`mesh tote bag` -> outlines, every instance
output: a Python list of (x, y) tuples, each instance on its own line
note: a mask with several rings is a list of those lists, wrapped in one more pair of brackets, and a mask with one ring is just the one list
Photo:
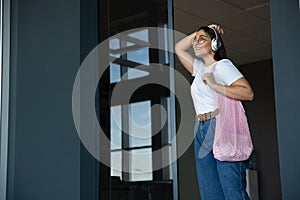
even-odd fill
[[(219, 109), (219, 113), (216, 117), (216, 124), (214, 141), (213, 148), (213, 153), (215, 158), (221, 161), (240, 161), (247, 160), (250, 156), (253, 150), (253, 146), (251, 136), (249, 129), (247, 118), (242, 103), (238, 100), (232, 99), (226, 96), (216, 92), (217, 105)], [(215, 68), (214, 65), (213, 72)]]

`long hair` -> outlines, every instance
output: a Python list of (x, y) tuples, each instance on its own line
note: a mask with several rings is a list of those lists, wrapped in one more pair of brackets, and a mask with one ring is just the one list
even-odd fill
[[(221, 43), (221, 47), (215, 52), (214, 57), (215, 60), (219, 61), (219, 60), (228, 58), (226, 50), (222, 38), (218, 32), (216, 31), (218, 35), (218, 38)], [(216, 38), (215, 32), (209, 27), (205, 26), (203, 26), (199, 28), (197, 32), (201, 30), (203, 30), (208, 34), (211, 39), (211, 40), (215, 38)]]

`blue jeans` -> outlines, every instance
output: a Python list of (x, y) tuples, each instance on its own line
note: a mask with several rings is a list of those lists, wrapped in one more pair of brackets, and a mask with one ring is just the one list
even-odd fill
[(200, 190), (201, 200), (249, 200), (249, 197), (246, 191), (246, 169), (248, 165), (248, 161), (236, 162), (228, 162), (220, 161), (214, 158), (212, 150), (213, 145), (215, 126), (216, 121), (213, 117), (213, 119), (202, 122), (196, 122), (195, 127), (195, 134), (194, 145), (196, 165), (198, 180), (199, 188)]

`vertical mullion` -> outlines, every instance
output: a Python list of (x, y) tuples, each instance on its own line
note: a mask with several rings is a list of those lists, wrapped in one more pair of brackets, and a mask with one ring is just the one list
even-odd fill
[[(101, 120), (104, 119), (110, 119), (110, 114), (111, 114), (109, 101), (110, 101), (109, 95), (110, 85), (110, 74), (108, 69), (103, 75), (100, 81), (103, 81), (104, 84), (98, 84), (102, 87), (99, 87), (100, 91), (104, 91), (105, 92), (100, 92), (99, 96), (99, 100), (100, 124), (107, 137), (110, 138), (110, 120)], [(110, 0), (98, 0), (98, 9), (99, 27), (98, 31), (99, 35), (99, 42), (106, 40), (110, 35)], [(100, 195), (100, 199), (111, 200), (111, 168), (104, 164), (100, 163)], [(106, 60), (110, 58), (102, 58), (100, 54), (100, 59)], [(109, 152), (110, 152), (110, 146), (108, 146), (109, 149), (103, 150)], [(109, 51), (109, 49), (106, 50)]]
[[(176, 108), (175, 98), (176, 99), (174, 92), (170, 92), (170, 101), (169, 106), (170, 104), (170, 109), (174, 110), (174, 112), (170, 112), (170, 115), (168, 115), (169, 119), (170, 127), (170, 136), (171, 138), (176, 138), (176, 112), (175, 114)], [(173, 162), (171, 170), (172, 168), (173, 198), (174, 200), (178, 200), (178, 179), (177, 175), (178, 173), (177, 166), (177, 162)], [(168, 32), (169, 34), (167, 35), (168, 39), (167, 41), (172, 41), (167, 45), (170, 49), (168, 53), (169, 53), (169, 67), (173, 69), (174, 69), (175, 63), (175, 59), (173, 51), (174, 53), (174, 37), (173, 32)], [(167, 28), (173, 30), (174, 28), (174, 24), (173, 17), (174, 19), (173, 4), (173, 0), (166, 0), (167, 2), (167, 18), (168, 16), (167, 24)], [(172, 159), (177, 157), (177, 142), (175, 139), (172, 143), (171, 151), (171, 160), (175, 160), (176, 159)], [(176, 92), (175, 89), (175, 74), (170, 69), (170, 90)]]
[(8, 155), (8, 142), (9, 120), (9, 92), (10, 62), (10, 0), (1, 0), (1, 29), (0, 27), (1, 37), (0, 35), (1, 45), (0, 47), (1, 51), (1, 61), (0, 66), (2, 80), (1, 78), (1, 102), (0, 106), (1, 116), (1, 132), (0, 137), (1, 135), (0, 158), (0, 199), (6, 200), (7, 182), (7, 177)]
[[(128, 133), (129, 129), (129, 122), (128, 118), (129, 112), (129, 105), (122, 105), (121, 114), (122, 112), (122, 149), (128, 149), (129, 147), (129, 137)], [(124, 151), (122, 151), (122, 179), (126, 181), (129, 181), (130, 179), (129, 173), (125, 170), (123, 169), (129, 169), (129, 159), (130, 159), (127, 153), (124, 153)]]
[[(128, 149), (129, 147), (129, 134), (128, 136), (129, 130), (129, 113), (130, 111), (129, 104), (127, 105), (121, 105), (122, 125), (122, 149)], [(123, 180), (128, 181), (130, 181), (130, 173), (123, 169), (129, 169), (130, 165), (129, 158), (128, 154), (123, 151), (122, 152), (122, 176)], [(127, 68), (121, 65), (120, 64), (121, 72), (121, 80), (119, 81), (124, 81), (128, 80), (128, 70)], [(120, 48), (122, 48), (126, 47), (126, 41), (124, 41), (120, 40)], [(125, 55), (121, 55), (120, 57), (121, 61), (122, 59), (126, 60), (127, 58), (127, 54), (123, 54)]]

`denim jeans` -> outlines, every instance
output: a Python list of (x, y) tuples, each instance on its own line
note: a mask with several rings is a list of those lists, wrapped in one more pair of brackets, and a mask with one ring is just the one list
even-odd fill
[(236, 162), (228, 162), (220, 161), (214, 158), (212, 150), (213, 145), (215, 126), (216, 121), (213, 117), (213, 119), (202, 122), (196, 122), (195, 127), (195, 132), (194, 147), (195, 153), (196, 167), (201, 198), (201, 200), (250, 200), (246, 191), (246, 169), (248, 165), (248, 161)]

